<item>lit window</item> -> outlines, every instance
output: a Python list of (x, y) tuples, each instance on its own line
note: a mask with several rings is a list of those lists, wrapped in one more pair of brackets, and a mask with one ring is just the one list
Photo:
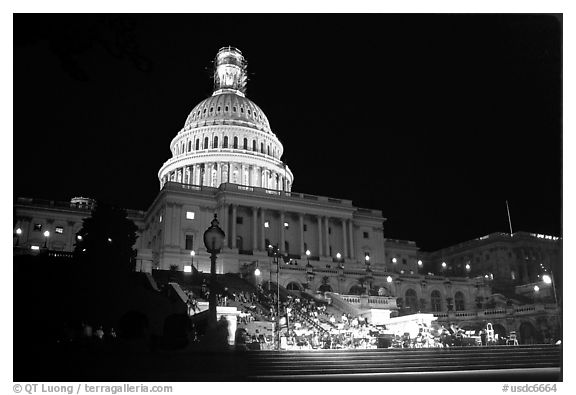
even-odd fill
[(33, 245), (29, 248), (31, 248), (31, 250), (38, 250), (40, 249), (39, 246), (35, 245)]
[(63, 227), (59, 226), (58, 225), (55, 229), (55, 233), (59, 234), (63, 234), (63, 229), (64, 231)]
[(36, 231), (41, 231), (42, 229), (42, 224), (34, 224), (33, 230)]
[(187, 211), (186, 214), (186, 219), (191, 220), (193, 220), (195, 215), (195, 213), (191, 211)]
[(265, 228), (269, 228), (269, 223), (270, 222), (266, 221), (265, 220), (264, 225)]
[(162, 215), (160, 215), (159, 218), (159, 222), (161, 223), (163, 219)]
[(511, 271), (511, 279), (514, 280), (516, 279), (516, 275), (514, 271)]
[(192, 272), (192, 268), (191, 265), (185, 265), (184, 268), (184, 272), (186, 273), (190, 273)]
[(285, 228), (289, 228), (289, 223), (285, 222), (284, 221), (284, 226)]

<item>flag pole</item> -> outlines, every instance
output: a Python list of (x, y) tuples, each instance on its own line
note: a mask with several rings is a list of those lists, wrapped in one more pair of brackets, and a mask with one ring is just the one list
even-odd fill
[(506, 204), (508, 216), (510, 230), (510, 234), (512, 237), (513, 233), (511, 219), (510, 214), (508, 202), (506, 199)]

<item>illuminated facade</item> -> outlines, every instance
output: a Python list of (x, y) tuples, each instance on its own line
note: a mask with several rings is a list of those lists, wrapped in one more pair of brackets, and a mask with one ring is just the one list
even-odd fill
[[(491, 296), (491, 282), (482, 276), (472, 277), (480, 268), (475, 266), (472, 273), (461, 272), (457, 275), (427, 275), (425, 268), (445, 253), (420, 253), (414, 242), (384, 238), (384, 218), (381, 211), (355, 207), (351, 200), (292, 192), (293, 174), (282, 162), (283, 146), (271, 129), (264, 112), (246, 97), (246, 63), (239, 50), (228, 47), (220, 50), (216, 56), (213, 94), (194, 107), (182, 128), (170, 143), (172, 157), (162, 165), (158, 173), (160, 191), (146, 212), (128, 210), (128, 215), (139, 228), (137, 269), (143, 271), (155, 269), (190, 271), (191, 265), (207, 273), (210, 269), (209, 255), (202, 242), (202, 236), (216, 213), (226, 236), (223, 249), (217, 259), (217, 273), (239, 273), (246, 279), (263, 283), (276, 280), (276, 270), (280, 271), (280, 284), (288, 289), (338, 293), (348, 305), (360, 308), (401, 309), (404, 313), (429, 312), (446, 315), (446, 319), (458, 321), (466, 310), (476, 313), (485, 307), (476, 303)], [(33, 253), (44, 246), (53, 252), (65, 255), (73, 250), (76, 232), (81, 228), (82, 220), (90, 214), (91, 204), (81, 201), (62, 203), (20, 198), (15, 204), (15, 252)], [(278, 265), (269, 254), (269, 245), (277, 246), (282, 256)], [(44, 230), (49, 230), (50, 236), (44, 237)]]

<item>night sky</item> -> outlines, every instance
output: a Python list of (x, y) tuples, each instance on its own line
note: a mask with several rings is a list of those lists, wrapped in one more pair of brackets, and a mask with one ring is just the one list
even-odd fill
[(67, 201), (74, 196), (94, 197), (129, 208), (147, 210), (159, 190), (157, 171), (170, 156), (169, 143), (182, 127), (191, 109), (212, 92), (212, 61), (219, 48), (230, 45), (241, 49), (248, 62), (249, 79), (247, 96), (263, 109), (284, 148), (284, 157), (295, 176), (293, 191), (353, 200), (356, 206), (381, 209), (386, 220), (386, 237), (414, 240), (424, 250), (433, 250), (493, 232), (509, 232), (505, 201), (509, 200), (513, 230), (562, 235), (562, 17), (546, 15), (342, 15), (192, 14), (188, 15), (15, 15), (14, 20), (14, 195)]

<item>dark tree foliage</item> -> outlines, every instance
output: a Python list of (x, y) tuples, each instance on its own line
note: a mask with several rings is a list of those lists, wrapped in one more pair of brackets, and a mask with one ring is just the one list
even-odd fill
[(133, 221), (127, 218), (127, 214), (125, 209), (112, 206), (107, 204), (99, 203), (93, 211), (91, 216), (83, 220), (83, 226), (77, 234), (74, 253), (77, 258), (84, 262), (96, 263), (98, 267), (105, 267), (112, 270), (127, 271), (133, 271), (136, 254), (136, 250), (133, 248), (137, 237), (137, 228)]

